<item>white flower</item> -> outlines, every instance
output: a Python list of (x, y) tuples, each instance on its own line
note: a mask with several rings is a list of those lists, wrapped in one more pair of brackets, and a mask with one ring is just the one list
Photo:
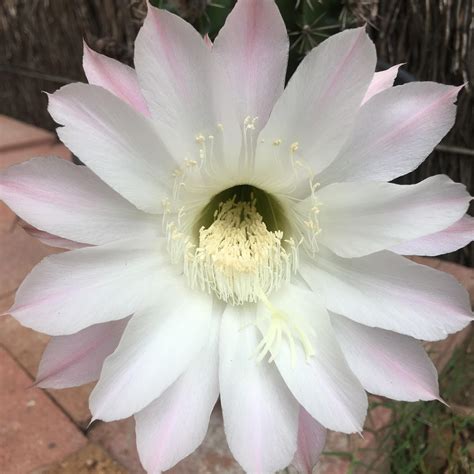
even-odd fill
[(151, 474), (168, 469), (202, 443), (213, 407), (220, 394), (227, 440), (234, 456), (247, 472), (272, 473), (294, 461), (302, 472), (309, 472), (324, 444), (325, 428), (350, 433), (362, 430), (369, 392), (402, 400), (439, 399), (436, 372), (417, 339), (437, 340), (464, 327), (472, 318), (466, 291), (450, 276), (412, 262), (398, 254), (439, 254), (457, 249), (473, 239), (473, 219), (464, 216), (471, 198), (463, 186), (437, 175), (410, 187), (386, 183), (416, 168), (453, 125), (458, 88), (434, 83), (415, 83), (391, 88), (397, 67), (374, 75), (376, 50), (363, 29), (348, 30), (327, 40), (307, 55), (283, 92), (288, 46), (286, 30), (273, 0), (240, 0), (213, 45), (203, 40), (192, 27), (174, 15), (151, 7), (136, 42), (135, 71), (85, 48), (84, 65), (90, 84), (66, 85), (50, 97), (49, 109), (61, 139), (88, 167), (83, 167), (52, 158), (38, 158), (4, 171), (0, 179), (0, 197), (48, 243), (75, 250), (45, 258), (21, 285), (10, 313), (24, 325), (55, 336), (47, 348), (39, 370), (40, 385), (59, 388), (99, 379), (89, 402), (94, 419), (115, 420), (135, 415), (138, 447), (142, 463)]

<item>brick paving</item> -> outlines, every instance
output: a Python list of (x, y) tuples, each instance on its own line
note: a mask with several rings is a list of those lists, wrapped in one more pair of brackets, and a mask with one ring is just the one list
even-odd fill
[[(8, 316), (0, 319), (0, 471), (4, 474), (80, 474), (85, 473), (100, 474), (143, 474), (135, 448), (133, 420), (129, 419), (111, 423), (96, 422), (87, 430), (90, 417), (87, 401), (92, 385), (62, 390), (41, 390), (31, 387), (42, 352), (49, 338), (21, 326), (12, 318)], [(17, 225), (15, 215), (0, 201), (0, 314), (11, 305), (16, 288), (31, 268), (45, 256), (58, 250), (47, 247), (29, 236)], [(59, 156), (65, 159), (72, 159), (65, 147), (57, 143), (55, 136), (49, 132), (0, 116), (0, 169), (36, 156)], [(208, 434), (202, 446), (169, 472), (176, 474), (212, 474), (223, 473), (236, 474), (242, 472), (230, 454), (225, 440), (220, 410), (218, 405), (212, 415)], [(374, 444), (375, 437), (369, 430), (361, 437), (331, 433), (326, 451), (351, 451), (361, 456)], [(445, 365), (456, 346), (468, 337), (469, 329), (438, 343), (430, 344), (429, 348), (438, 367)], [(419, 259), (420, 263), (431, 265), (454, 274), (470, 291), (474, 299), (474, 270), (432, 259)], [(318, 472), (325, 474), (342, 474), (348, 471), (348, 463), (344, 458), (325, 455), (322, 459)], [(369, 428), (376, 428), (388, 423), (389, 411), (379, 406), (368, 421)]]
[(87, 444), (87, 439), (83, 434), (53, 402), (43, 391), (35, 388), (30, 388), (33, 381), (31, 377), (19, 367), (17, 363), (4, 349), (0, 349), (0, 418), (1, 422), (0, 435), (0, 464), (3, 474), (12, 474), (27, 473), (44, 465), (58, 462)]

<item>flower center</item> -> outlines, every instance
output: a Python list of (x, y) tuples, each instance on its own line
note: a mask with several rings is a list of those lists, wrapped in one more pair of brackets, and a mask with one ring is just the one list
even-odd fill
[(188, 241), (184, 253), (184, 272), (191, 286), (216, 295), (221, 300), (236, 305), (260, 300), (262, 294), (266, 295), (281, 286), (284, 281), (288, 281), (296, 268), (298, 247), (291, 236), (287, 235), (291, 232), (283, 207), (277, 199), (258, 188), (248, 185), (240, 185), (228, 189), (213, 197), (198, 216), (192, 230), (195, 238)]

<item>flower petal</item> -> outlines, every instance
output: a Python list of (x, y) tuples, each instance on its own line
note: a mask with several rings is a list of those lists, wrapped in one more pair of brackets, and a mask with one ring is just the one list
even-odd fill
[(89, 247), (47, 257), (40, 262), (24, 280), (17, 292), (14, 305), (9, 312), (23, 325), (51, 335), (63, 335), (75, 333), (91, 325), (123, 318), (148, 305), (151, 295), (155, 294), (163, 287), (167, 273), (173, 270), (167, 266), (168, 257), (163, 248), (165, 244), (158, 240), (144, 241), (120, 241), (96, 247)]
[(120, 320), (94, 325), (72, 335), (53, 337), (49, 342), (43, 354), (38, 370), (36, 385), (43, 388), (52, 388), (56, 389), (76, 386), (97, 380), (100, 374), (104, 360), (109, 355), (116, 349), (129, 318)]
[(255, 353), (258, 343), (258, 330), (254, 327), (255, 321), (254, 309), (249, 306), (236, 306), (228, 305), (224, 313), (221, 326), (219, 379), (225, 431), (229, 446), (235, 458), (247, 472), (264, 473), (274, 472), (289, 465), (296, 450), (298, 407), (297, 403), (285, 385), (274, 365), (256, 361)]
[(319, 172), (329, 164), (336, 156), (350, 132), (361, 102), (372, 78), (376, 60), (375, 47), (365, 32), (364, 27), (345, 31), (330, 37), (308, 54), (300, 64), (274, 108), (267, 124), (261, 133), (257, 150), (257, 166), (261, 161), (263, 166), (274, 166), (279, 160), (288, 161), (291, 149), (297, 149), (296, 158), (302, 159), (312, 167), (314, 172)]
[(230, 96), (237, 113), (239, 123), (242, 127), (246, 117), (259, 117), (255, 125), (257, 133), (266, 122), (274, 104), (283, 91), (287, 64), (289, 43), (285, 25), (277, 6), (273, 0), (239, 0), (227, 18), (225, 24), (214, 41), (212, 53), (226, 74), (225, 87), (226, 95)]
[[(299, 331), (304, 332), (314, 351), (314, 355), (309, 356), (299, 341), (295, 341), (294, 348), (285, 339), (272, 353), (279, 371), (291, 392), (302, 406), (321, 424), (330, 429), (347, 433), (360, 432), (367, 413), (367, 397), (361, 385), (349, 368), (334, 336), (327, 311), (320, 302), (320, 297), (312, 292), (289, 284), (288, 287), (280, 290), (271, 296), (271, 303), (276, 311), (285, 313), (293, 324), (299, 325)], [(258, 312), (259, 320), (268, 319), (268, 307), (259, 303)], [(267, 331), (263, 322), (259, 326), (263, 335)]]
[(137, 447), (142, 464), (149, 473), (161, 472), (171, 468), (182, 459), (193, 452), (202, 442), (207, 432), (210, 416), (219, 394), (218, 373), (218, 340), (220, 315), (214, 314), (216, 317), (212, 324), (210, 340), (189, 367), (159, 398), (135, 415), (136, 427)]
[(428, 155), (454, 124), (456, 112), (455, 100), (461, 88), (428, 82), (419, 82), (390, 88), (376, 95), (361, 108), (352, 135), (332, 164), (317, 177), (317, 181), (324, 185), (330, 183), (346, 181), (362, 182), (369, 181), (388, 181), (414, 170)]
[(326, 440), (327, 430), (320, 424), (302, 407), (300, 407), (298, 430), (298, 445), (296, 453), (292, 463), (300, 474), (312, 474), (315, 467), (324, 448)]
[(21, 226), (26, 233), (46, 245), (53, 247), (71, 250), (76, 249), (83, 248), (89, 246), (88, 244), (84, 244), (74, 241), (62, 238), (55, 235), (40, 230), (25, 223), (22, 223)]
[(375, 73), (367, 91), (363, 100), (362, 103), (363, 104), (377, 94), (388, 88), (392, 87), (393, 84), (397, 76), (401, 63), (388, 69)]
[(83, 67), (85, 73), (89, 84), (100, 86), (106, 89), (127, 103), (137, 111), (145, 115), (149, 115), (148, 109), (141, 92), (138, 82), (136, 72), (130, 67), (120, 62), (94, 51), (84, 42)]
[(359, 379), (366, 390), (374, 394), (388, 397), (397, 400), (411, 401), (439, 399), (439, 393), (436, 369), (426, 353), (421, 343), (413, 338), (386, 330), (364, 326), (339, 315), (331, 314), (331, 320), (336, 336), (351, 369)]
[(457, 250), (471, 243), (474, 239), (474, 218), (466, 214), (459, 220), (447, 228), (438, 232), (420, 237), (416, 239), (401, 243), (390, 249), (393, 252), (404, 255), (413, 255), (434, 256), (449, 253)]
[(58, 135), (65, 145), (109, 185), (138, 207), (146, 211), (158, 213), (162, 211), (162, 200), (173, 185), (172, 173), (176, 166), (158, 136), (152, 122), (109, 92), (98, 86), (77, 83), (65, 86), (49, 96), (49, 112), (55, 121), (64, 126), (57, 129)]
[(466, 212), (471, 198), (464, 185), (454, 182), (445, 175), (436, 175), (414, 185), (403, 185), (369, 182), (362, 185), (358, 183), (337, 183), (326, 186), (316, 195), (321, 204), (321, 209), (318, 215), (319, 224), (322, 230), (318, 238), (319, 242), (340, 256), (345, 257), (358, 257), (389, 248), (400, 243), (442, 230), (459, 220)]
[(103, 182), (90, 170), (83, 166), (78, 166), (61, 159), (41, 157), (11, 167), (0, 172), (0, 198), (19, 216), (38, 229), (75, 242), (98, 245), (116, 240), (137, 237), (156, 237), (161, 226), (161, 219), (138, 210)]
[(302, 261), (299, 270), (301, 274), (310, 287), (324, 295), (327, 308), (333, 312), (343, 315), (355, 321), (368, 326), (381, 328), (412, 336), (418, 339), (431, 341), (445, 338), (448, 334), (459, 331), (469, 323), (472, 319), (468, 293), (452, 276), (425, 266), (414, 263), (407, 259), (387, 251), (380, 252), (365, 257), (346, 259), (337, 256), (322, 247), (314, 260)]
[(214, 133), (218, 120), (215, 114), (212, 93), (212, 70), (210, 49), (196, 30), (184, 20), (167, 11), (155, 8), (148, 3), (148, 11), (144, 24), (137, 37), (135, 45), (135, 64), (140, 84), (156, 126), (163, 140), (170, 151), (177, 160), (183, 160), (187, 157), (193, 158), (198, 151), (196, 137), (200, 135), (207, 136)]
[(89, 406), (94, 419), (109, 421), (126, 418), (140, 411), (163, 394), (189, 366), (209, 339), (212, 311), (212, 298), (205, 293), (191, 291), (181, 276), (176, 276), (156, 290), (159, 295), (159, 302), (135, 314), (130, 321), (116, 350), (104, 362), (100, 378), (90, 397)]

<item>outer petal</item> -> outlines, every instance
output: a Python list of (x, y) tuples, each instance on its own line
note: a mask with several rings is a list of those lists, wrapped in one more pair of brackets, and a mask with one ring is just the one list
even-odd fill
[(130, 321), (116, 350), (105, 360), (99, 381), (91, 394), (89, 404), (93, 418), (109, 421), (125, 418), (140, 411), (161, 395), (189, 366), (209, 339), (212, 310), (212, 298), (205, 293), (191, 291), (180, 276), (175, 278), (162, 287), (156, 304), (143, 311), (136, 313)]
[(359, 379), (366, 390), (374, 394), (385, 396), (397, 400), (411, 401), (439, 399), (437, 372), (420, 342), (410, 337), (398, 334), (393, 332), (361, 325), (339, 315), (332, 314), (331, 319), (337, 339), (352, 370)]
[(162, 200), (173, 184), (172, 172), (176, 166), (161, 142), (151, 121), (134, 110), (128, 105), (101, 87), (77, 83), (65, 86), (49, 97), (49, 111), (55, 121), (65, 126), (56, 130), (63, 143), (97, 174), (103, 180), (139, 208), (151, 212), (162, 212)]
[(144, 242), (140, 241), (121, 241), (97, 247), (89, 247), (47, 257), (31, 271), (17, 291), (15, 303), (9, 312), (25, 326), (52, 335), (62, 335), (75, 333), (93, 324), (124, 318), (139, 309), (149, 304), (150, 296), (162, 289), (168, 272), (172, 271), (167, 265), (168, 258), (163, 247), (164, 243), (157, 240)]
[(466, 215), (447, 228), (438, 232), (399, 244), (391, 249), (395, 253), (406, 255), (415, 255), (434, 256), (452, 252), (457, 250), (471, 243), (474, 239), (474, 218), (468, 215)]
[(336, 183), (323, 188), (317, 195), (322, 204), (318, 219), (322, 231), (317, 241), (342, 257), (358, 257), (389, 248), (399, 243), (442, 230), (459, 220), (465, 214), (471, 199), (464, 185), (454, 182), (445, 175), (436, 175), (414, 185), (400, 185), (388, 183)]
[(226, 76), (225, 87), (226, 95), (231, 97), (234, 106), (241, 126), (247, 116), (252, 118), (259, 117), (255, 125), (257, 132), (266, 123), (275, 102), (283, 91), (286, 71), (289, 44), (285, 25), (276, 4), (273, 0), (239, 0), (227, 18), (226, 22), (215, 40), (213, 47), (213, 54), (224, 71)]
[(424, 83), (412, 83), (387, 89), (374, 97), (361, 108), (351, 137), (346, 143), (336, 159), (327, 169), (316, 177), (321, 184), (346, 181), (388, 181), (414, 170), (428, 155), (454, 124), (456, 111), (455, 101), (460, 88), (434, 83), (426, 82)]
[(279, 160), (288, 161), (291, 149), (297, 149), (296, 157), (302, 159), (312, 167), (314, 172), (319, 172), (334, 159), (351, 131), (358, 109), (373, 75), (376, 60), (375, 48), (362, 27), (342, 32), (327, 39), (307, 55), (294, 74), (281, 97), (277, 102), (269, 120), (261, 134), (257, 151), (257, 165), (274, 167)]
[(84, 41), (83, 68), (89, 83), (95, 85), (103, 87), (127, 103), (137, 111), (145, 115), (149, 114), (148, 108), (142, 95), (138, 82), (136, 72), (130, 67), (113, 59), (93, 51)]
[(90, 170), (83, 166), (78, 166), (57, 158), (35, 158), (28, 161), (9, 168), (0, 173), (0, 197), (13, 211), (30, 224), (44, 231), (74, 241), (94, 245), (100, 245), (114, 240), (135, 237), (156, 237), (161, 226), (160, 219), (140, 211), (104, 183)]
[[(286, 339), (273, 353), (278, 369), (290, 390), (301, 405), (317, 420), (324, 426), (333, 430), (348, 433), (361, 431), (368, 407), (367, 397), (361, 385), (349, 368), (335, 338), (327, 312), (320, 302), (320, 296), (310, 291), (290, 285), (286, 289), (281, 289), (272, 296), (272, 304), (277, 311), (285, 313), (293, 325), (299, 325), (299, 329), (305, 333), (315, 352), (313, 356), (308, 356), (299, 342), (295, 342), (294, 352)], [(269, 316), (267, 307), (260, 303), (259, 308), (259, 320)], [(260, 324), (261, 332), (265, 334), (265, 324)]]
[(36, 385), (41, 387), (57, 389), (81, 385), (98, 379), (105, 359), (109, 355), (116, 349), (128, 321), (129, 318), (91, 326), (73, 335), (52, 337), (43, 354), (38, 370)]
[(218, 373), (218, 338), (220, 323), (220, 315), (214, 313), (215, 319), (212, 323), (211, 335), (208, 343), (188, 368), (159, 398), (135, 415), (136, 425), (137, 446), (142, 464), (149, 473), (159, 473), (172, 467), (182, 459), (193, 452), (202, 442), (207, 432), (210, 416), (219, 394)]
[(310, 287), (323, 293), (328, 309), (367, 326), (383, 328), (424, 340), (438, 340), (465, 327), (472, 319), (468, 293), (452, 276), (425, 266), (414, 263), (407, 259), (387, 251), (360, 258), (348, 259), (340, 258), (321, 247), (315, 261), (302, 261), (299, 271)]
[(321, 425), (302, 407), (300, 407), (298, 433), (298, 445), (296, 453), (292, 463), (300, 474), (312, 474), (313, 470), (317, 463), (325, 445), (327, 430)]
[(88, 244), (84, 244), (74, 241), (62, 238), (55, 235), (40, 230), (24, 223), (20, 225), (26, 233), (46, 245), (53, 247), (71, 250), (76, 249), (83, 248), (89, 246)]
[(153, 118), (163, 140), (177, 161), (196, 157), (200, 148), (195, 138), (199, 135), (207, 136), (213, 134), (219, 121), (214, 112), (211, 81), (212, 77), (211, 54), (203, 39), (193, 27), (182, 19), (167, 11), (157, 9), (148, 4), (148, 12), (144, 24), (137, 37), (135, 47), (135, 64), (139, 81)]
[(393, 84), (397, 76), (399, 69), (401, 65), (400, 64), (390, 68), (386, 70), (375, 73), (367, 91), (363, 100), (362, 103), (363, 104), (377, 94), (388, 88), (392, 87)]
[(298, 405), (285, 385), (274, 365), (256, 361), (255, 352), (259, 341), (252, 308), (228, 305), (224, 313), (221, 329), (220, 344), (220, 365), (219, 370), (221, 401), (226, 435), (229, 446), (235, 458), (247, 472), (258, 473), (270, 473), (286, 467), (291, 461), (296, 450)]

